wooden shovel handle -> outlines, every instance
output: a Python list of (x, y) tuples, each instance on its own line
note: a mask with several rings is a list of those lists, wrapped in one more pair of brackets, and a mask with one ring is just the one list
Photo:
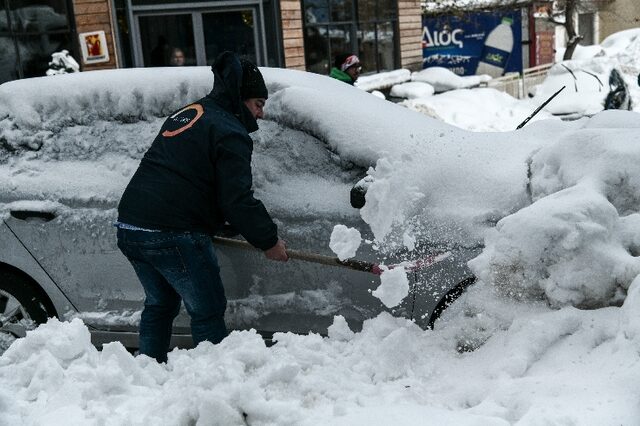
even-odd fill
[[(300, 250), (286, 249), (287, 254), (290, 258), (310, 262), (332, 266), (342, 267), (354, 270), (373, 273), (379, 275), (381, 271), (378, 265), (373, 263), (358, 260), (350, 259), (342, 261), (335, 257), (299, 251)], [(215, 244), (249, 250), (260, 251), (247, 242), (241, 240), (216, 236), (212, 238)]]
[[(290, 258), (310, 262), (332, 266), (341, 267), (364, 272), (368, 272), (380, 276), (383, 270), (379, 264), (353, 259), (341, 260), (336, 257), (304, 252), (298, 250), (288, 249), (285, 251)], [(449, 257), (452, 252), (445, 252), (432, 255), (427, 258), (408, 263), (404, 265), (407, 270), (414, 270), (428, 267)], [(231, 238), (215, 236), (213, 239), (214, 244), (238, 248), (248, 250), (261, 251), (245, 241)], [(385, 269), (392, 269), (400, 265), (389, 265)]]

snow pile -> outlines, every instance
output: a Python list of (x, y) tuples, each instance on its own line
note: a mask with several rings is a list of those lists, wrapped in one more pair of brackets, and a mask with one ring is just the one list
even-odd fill
[(531, 167), (531, 189), (534, 203), (501, 220), (485, 239), (486, 250), (471, 263), (472, 270), (480, 279), (494, 284), (514, 297), (539, 299), (543, 297), (555, 306), (570, 305), (591, 308), (621, 303), (631, 283), (640, 272), (639, 248), (640, 236), (640, 174), (636, 171), (640, 155), (640, 147), (636, 144), (640, 118), (637, 113), (607, 112), (594, 117), (577, 133), (542, 149), (533, 156)]
[(434, 94), (435, 90), (430, 84), (422, 82), (414, 81), (395, 85), (391, 88), (390, 95), (396, 97), (406, 98), (408, 99), (428, 97)]
[(638, 59), (640, 52), (640, 29), (636, 28), (612, 34), (603, 40), (600, 46), (604, 51), (605, 55), (615, 60), (623, 69), (623, 71), (637, 75), (640, 70), (640, 65)]
[(342, 261), (354, 257), (361, 243), (362, 238), (360, 233), (357, 229), (338, 224), (334, 226), (330, 239), (329, 245), (331, 249), (338, 257)]
[(430, 67), (411, 74), (411, 81), (427, 83), (434, 87), (436, 93), (457, 89), (471, 88), (487, 82), (491, 80), (491, 76), (485, 75), (459, 76), (448, 69), (441, 67)]
[(435, 420), (440, 424), (472, 425), (543, 424), (635, 424), (640, 413), (637, 403), (640, 393), (636, 384), (640, 378), (640, 322), (636, 313), (640, 307), (640, 281), (634, 283), (623, 307), (589, 311), (566, 308), (557, 311), (494, 300), (491, 306), (518, 311), (518, 316), (505, 323), (474, 352), (458, 352), (465, 327), (483, 324), (481, 314), (450, 319), (435, 331), (423, 331), (408, 321), (385, 314), (366, 322), (362, 332), (354, 334), (340, 316), (334, 320), (328, 339), (315, 335), (276, 334), (277, 345), (267, 348), (259, 335), (252, 331), (234, 332), (218, 346), (205, 343), (192, 350), (173, 350), (166, 365), (160, 365), (144, 356), (133, 357), (118, 343), (106, 344), (100, 353), (90, 344), (88, 329), (78, 320), (63, 324), (54, 319), (16, 342), (0, 359), (0, 395), (1, 419), (8, 424), (142, 424), (283, 425), (360, 425), (417, 424)]
[(409, 290), (409, 282), (404, 267), (398, 266), (391, 269), (382, 266), (381, 282), (380, 286), (372, 292), (372, 295), (381, 300), (384, 305), (390, 308), (394, 307), (401, 303), (404, 298), (407, 297)]
[(383, 72), (370, 75), (364, 75), (359, 77), (354, 85), (362, 90), (369, 91), (378, 90), (387, 88), (397, 84), (411, 80), (411, 72), (406, 69), (398, 69), (398, 70)]
[[(506, 93), (490, 88), (452, 90), (435, 96), (421, 97), (404, 101), (400, 104), (406, 107), (460, 128), (472, 131), (494, 132), (515, 130), (537, 107), (534, 101), (516, 99)], [(540, 111), (530, 122), (546, 119), (558, 119), (544, 111)]]

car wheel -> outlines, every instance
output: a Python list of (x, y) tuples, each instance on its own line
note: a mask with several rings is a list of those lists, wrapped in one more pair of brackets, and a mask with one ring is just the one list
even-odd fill
[(12, 273), (4, 271), (0, 271), (0, 354), (4, 352), (15, 339), (21, 337), (25, 336), (27, 331), (36, 328), (38, 324), (46, 322), (49, 315), (46, 306), (46, 302), (29, 281)]
[(476, 281), (476, 277), (469, 277), (459, 283), (452, 289), (448, 292), (445, 295), (440, 301), (430, 316), (428, 325), (429, 329), (433, 329), (435, 323), (440, 317), (445, 310), (456, 300), (463, 294), (466, 289)]

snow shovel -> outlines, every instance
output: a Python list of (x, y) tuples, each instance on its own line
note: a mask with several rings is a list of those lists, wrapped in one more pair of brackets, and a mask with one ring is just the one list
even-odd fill
[[(431, 266), (444, 260), (450, 256), (451, 252), (438, 253), (419, 260), (393, 265), (386, 266), (374, 263), (353, 259), (341, 260), (336, 257), (304, 252), (287, 248), (286, 252), (289, 258), (315, 263), (346, 268), (359, 271), (371, 273), (377, 275), (381, 275), (384, 269), (392, 269), (395, 267), (404, 266), (406, 271), (412, 271)], [(213, 238), (213, 243), (225, 246), (238, 248), (247, 250), (260, 251), (245, 241), (217, 236)]]

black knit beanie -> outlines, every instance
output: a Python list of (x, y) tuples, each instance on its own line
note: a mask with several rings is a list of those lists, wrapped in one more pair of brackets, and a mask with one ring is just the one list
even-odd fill
[(241, 96), (242, 100), (253, 98), (268, 98), (268, 92), (262, 75), (256, 65), (249, 61), (241, 58), (242, 73)]

